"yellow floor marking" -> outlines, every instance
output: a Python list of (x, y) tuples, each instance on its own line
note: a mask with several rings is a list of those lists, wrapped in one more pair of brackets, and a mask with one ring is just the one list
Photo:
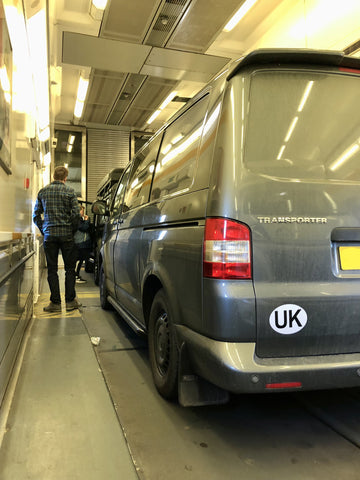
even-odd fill
[(78, 298), (99, 298), (99, 293), (97, 292), (92, 293), (90, 292), (80, 292), (82, 293), (78, 293)]

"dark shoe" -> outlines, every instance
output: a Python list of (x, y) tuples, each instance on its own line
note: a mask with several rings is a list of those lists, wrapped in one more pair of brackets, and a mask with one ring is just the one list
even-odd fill
[(61, 312), (61, 304), (56, 304), (50, 301), (50, 302), (47, 306), (43, 308), (43, 311), (48, 312)]
[(87, 281), (81, 277), (79, 276), (77, 277), (76, 278), (76, 283), (86, 283)]
[(71, 311), (77, 309), (83, 305), (75, 298), (74, 300), (70, 302), (66, 302), (66, 311)]

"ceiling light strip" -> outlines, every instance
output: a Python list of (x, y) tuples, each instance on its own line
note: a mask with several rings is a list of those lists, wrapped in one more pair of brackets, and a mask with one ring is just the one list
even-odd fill
[(147, 124), (151, 124), (157, 117), (160, 114), (161, 110), (159, 109), (155, 111), (147, 121)]
[(105, 10), (107, 3), (108, 0), (92, 0), (92, 4), (95, 5), (93, 6), (99, 10)]
[(85, 79), (81, 76), (80, 76), (78, 89), (76, 103), (75, 102), (74, 116), (77, 118), (81, 118), (83, 110), (89, 84), (89, 79)]
[(161, 112), (178, 94), (178, 92), (176, 91), (172, 91), (166, 98), (162, 104), (160, 105), (159, 109), (155, 111), (147, 121), (146, 123), (150, 125)]
[(226, 25), (223, 30), (225, 32), (230, 32), (240, 21), (248, 12), (254, 5), (257, 1), (258, 0), (246, 0), (243, 4), (235, 14)]

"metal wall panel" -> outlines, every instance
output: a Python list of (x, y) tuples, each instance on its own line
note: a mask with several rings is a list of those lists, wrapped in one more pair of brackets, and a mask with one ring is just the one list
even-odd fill
[(130, 132), (126, 131), (105, 129), (87, 129), (87, 152), (88, 156), (87, 177), (87, 201), (91, 202), (96, 200), (97, 187), (102, 179), (112, 168), (125, 167), (129, 161), (130, 155)]
[(34, 264), (34, 253), (32, 237), (27, 236), (20, 239), (0, 242), (0, 404), (2, 402), (25, 329), (32, 316), (34, 299), (33, 290)]

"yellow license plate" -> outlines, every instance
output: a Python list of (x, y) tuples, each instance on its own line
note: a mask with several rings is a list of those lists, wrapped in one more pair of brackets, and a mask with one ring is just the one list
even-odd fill
[(360, 270), (360, 246), (344, 246), (340, 247), (339, 246), (340, 264), (342, 270)]

